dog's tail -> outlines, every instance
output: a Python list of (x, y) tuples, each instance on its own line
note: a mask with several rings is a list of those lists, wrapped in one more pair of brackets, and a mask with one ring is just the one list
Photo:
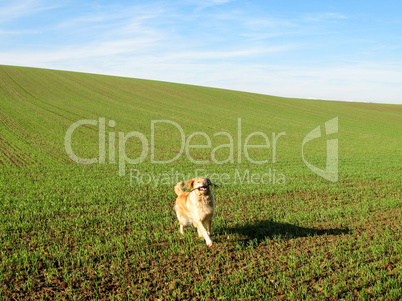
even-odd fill
[(178, 183), (177, 183), (175, 187), (174, 186), (175, 193), (178, 195), (176, 196), (180, 196), (183, 192), (184, 194), (183, 186), (184, 188), (184, 182), (182, 181)]

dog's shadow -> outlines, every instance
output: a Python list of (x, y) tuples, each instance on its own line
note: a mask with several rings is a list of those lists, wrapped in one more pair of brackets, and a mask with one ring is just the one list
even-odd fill
[(248, 242), (253, 241), (259, 244), (263, 241), (269, 239), (282, 238), (287, 239), (304, 237), (328, 235), (341, 235), (350, 233), (349, 228), (327, 228), (329, 229), (303, 227), (286, 223), (275, 222), (270, 220), (261, 220), (263, 221), (250, 222), (232, 227), (221, 228), (218, 232), (221, 234), (238, 234), (239, 236), (238, 240)]

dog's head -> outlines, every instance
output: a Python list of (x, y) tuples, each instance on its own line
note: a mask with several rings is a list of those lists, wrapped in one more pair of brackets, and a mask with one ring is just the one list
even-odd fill
[(200, 192), (202, 194), (208, 194), (210, 191), (210, 186), (213, 185), (214, 185), (209, 178), (195, 178), (190, 180), (186, 182), (187, 189), (196, 190)]

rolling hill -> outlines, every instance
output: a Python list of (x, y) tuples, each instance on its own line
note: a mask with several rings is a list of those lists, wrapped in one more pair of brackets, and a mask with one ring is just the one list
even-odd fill
[(169, 120), (178, 122), (186, 130), (222, 131), (235, 132), (238, 118), (243, 118), (243, 127), (269, 133), (283, 131), (295, 138), (308, 132), (313, 127), (338, 115), (343, 142), (343, 150), (345, 157), (372, 151), (370, 148), (360, 146), (367, 144), (369, 140), (384, 152), (396, 152), (400, 146), (400, 127), (402, 106), (396, 105), (338, 102), (314, 100), (290, 99), (219, 89), (145, 80), (22, 67), (1, 66), (0, 71), (2, 138), (4, 144), (13, 151), (2, 151), (0, 159), (3, 165), (29, 166), (43, 163), (51, 158), (51, 163), (71, 163), (60, 142), (69, 126), (78, 120), (104, 118), (117, 121), (114, 130), (126, 132), (133, 130), (145, 133), (150, 133), (150, 120)]

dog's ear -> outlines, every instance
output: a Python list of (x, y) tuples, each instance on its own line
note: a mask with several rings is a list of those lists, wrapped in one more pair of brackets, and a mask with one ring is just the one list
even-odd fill
[(187, 189), (189, 189), (193, 187), (193, 182), (194, 184), (195, 179), (190, 179), (192, 180), (188, 180), (186, 184)]
[(206, 181), (207, 181), (207, 185), (212, 185), (213, 184), (209, 178), (207, 178)]

